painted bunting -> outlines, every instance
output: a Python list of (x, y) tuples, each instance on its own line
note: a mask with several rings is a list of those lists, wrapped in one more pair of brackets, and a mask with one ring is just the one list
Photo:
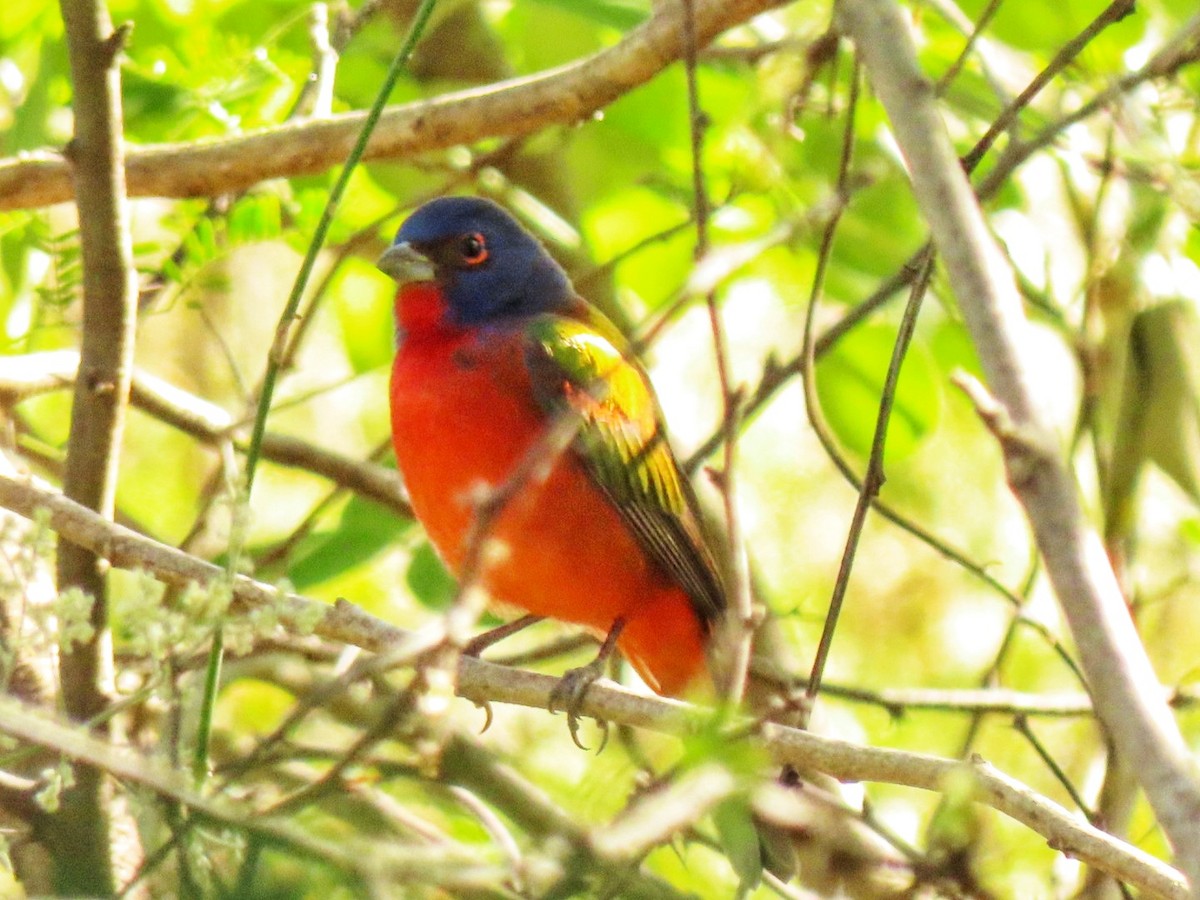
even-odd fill
[[(667, 442), (662, 413), (648, 378), (615, 327), (575, 292), (565, 272), (539, 242), (498, 205), (484, 199), (455, 197), (427, 202), (406, 220), (378, 266), (400, 283), (395, 302), (398, 348), (390, 384), (394, 450), (416, 514), (450, 570), (461, 575), (480, 536), (498, 541), (499, 553), (476, 555), (483, 565), (471, 573), (496, 601), (534, 614), (582, 625), (608, 637), (655, 691), (673, 696), (716, 680), (710, 665), (727, 604), (722, 581), (702, 528), (696, 496)], [(892, 871), (870, 847), (871, 833), (860, 839), (837, 809), (813, 814), (800, 829), (755, 820), (756, 840), (737, 869), (751, 885), (761, 864), (785, 879), (801, 867), (832, 894), (864, 872)], [(770, 629), (760, 625), (746, 703), (759, 711), (786, 686), (788, 666), (779, 667), (780, 645)], [(803, 780), (789, 765), (780, 780), (796, 786)], [(764, 675), (767, 659), (782, 676)]]
[[(697, 499), (666, 438), (662, 413), (648, 378), (617, 329), (573, 289), (567, 275), (541, 244), (498, 205), (480, 198), (450, 197), (430, 201), (410, 215), (377, 265), (400, 284), (395, 303), (398, 348), (391, 379), (391, 413), (395, 453), (416, 514), (450, 571), (461, 576), (481, 496), (504, 496), (486, 532), (499, 546), (475, 575), (496, 602), (534, 614), (586, 626), (608, 637), (655, 691), (674, 696), (709, 678), (705, 652), (727, 605), (721, 579), (701, 527)], [(555, 427), (566, 432), (567, 447), (552, 447)]]

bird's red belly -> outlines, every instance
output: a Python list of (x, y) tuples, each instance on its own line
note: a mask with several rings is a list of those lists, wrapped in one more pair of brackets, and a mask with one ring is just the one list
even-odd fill
[[(686, 594), (647, 557), (616, 511), (573, 453), (566, 451), (523, 484), (503, 507), (487, 536), (494, 541), (479, 580), (495, 600), (537, 614), (577, 623), (606, 633), (619, 617), (627, 621), (619, 646), (651, 686), (666, 694), (680, 694), (705, 671), (703, 630)], [(515, 468), (542, 436), (547, 419), (535, 402), (518, 342), (493, 339), (484, 344), (462, 334), (451, 339), (407, 341), (392, 370), (391, 401), (394, 449), (416, 513), (443, 558), (457, 575), (462, 567), (468, 534), (480, 496), (507, 482)]]

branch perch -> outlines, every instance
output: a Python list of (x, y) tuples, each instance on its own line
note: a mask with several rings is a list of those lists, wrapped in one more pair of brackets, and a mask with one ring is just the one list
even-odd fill
[[(1096, 828), (981, 761), (971, 762), (984, 802), (1039, 833), (1061, 851), (1098, 868), (1135, 887), (1167, 898), (1188, 897), (1186, 881), (1172, 867)], [(41, 509), (48, 511), (50, 527), (122, 567), (144, 569), (168, 584), (208, 583), (225, 577), (221, 568), (105, 520), (58, 494), (15, 479), (0, 477), (0, 505), (28, 518)], [(923, 754), (865, 747), (777, 725), (766, 725), (760, 739), (775, 762), (826, 773), (843, 781), (870, 781), (899, 784), (939, 792), (945, 777), (964, 763)], [(414, 645), (416, 634), (385, 623), (344, 600), (332, 606), (296, 595), (283, 595), (272, 587), (239, 575), (233, 585), (235, 608), (244, 612), (267, 605), (279, 611), (286, 625), (316, 621), (316, 635), (376, 652), (391, 652), (400, 644)], [(684, 734), (702, 710), (683, 702), (639, 694), (602, 682), (591, 685), (580, 707), (583, 715), (669, 734)], [(501, 702), (545, 710), (558, 679), (531, 672), (506, 668), (465, 656), (459, 662), (458, 695), (474, 702)]]

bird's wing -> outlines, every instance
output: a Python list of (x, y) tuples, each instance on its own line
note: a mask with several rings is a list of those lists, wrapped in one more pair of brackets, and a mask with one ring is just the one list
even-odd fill
[(611, 501), (644, 550), (687, 593), (705, 626), (712, 626), (725, 611), (725, 596), (716, 566), (700, 526), (698, 502), (667, 441), (662, 416), (650, 384), (638, 364), (621, 349), (625, 344), (613, 326), (594, 318), (542, 315), (531, 320), (526, 330), (525, 357), (537, 400), (549, 414), (579, 415), (581, 422), (572, 450), (580, 456), (594, 481)]

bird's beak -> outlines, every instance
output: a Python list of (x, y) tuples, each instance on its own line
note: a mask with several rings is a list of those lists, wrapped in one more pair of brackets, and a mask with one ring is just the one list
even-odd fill
[(402, 242), (390, 246), (378, 259), (376, 265), (380, 270), (401, 284), (413, 282), (434, 280), (436, 274), (434, 265), (424, 254), (407, 242)]

